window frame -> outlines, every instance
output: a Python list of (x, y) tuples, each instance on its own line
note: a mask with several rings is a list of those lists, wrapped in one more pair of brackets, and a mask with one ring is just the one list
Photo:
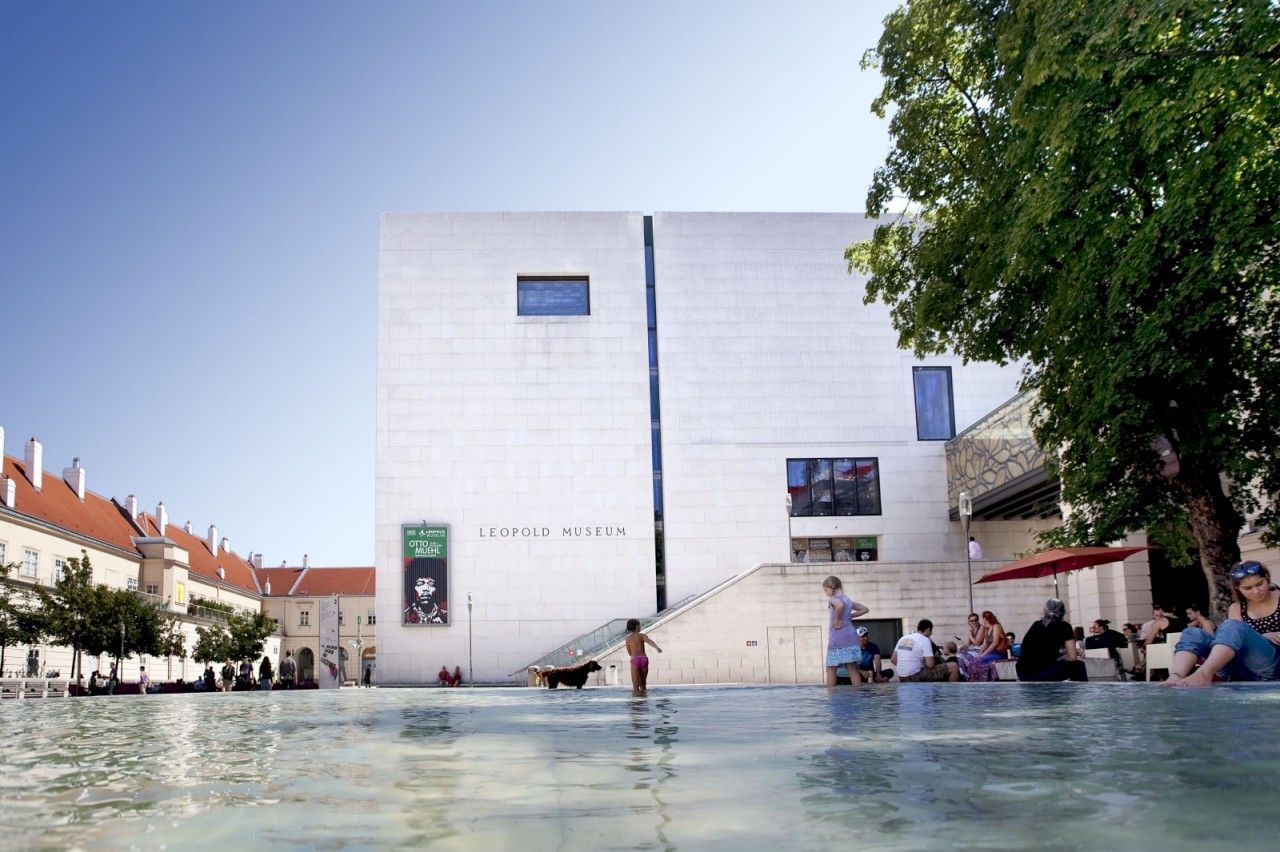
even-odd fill
[[(591, 298), (590, 277), (586, 275), (516, 275), (516, 305), (518, 317), (591, 317)], [(583, 311), (570, 313), (538, 311), (531, 312), (525, 310), (521, 298), (522, 284), (548, 284), (581, 285), (583, 292)]]
[(310, 627), (310, 609), (300, 609), (298, 612), (298, 627)]
[[(879, 457), (853, 456), (840, 456), (823, 458), (786, 458), (787, 493), (792, 496), (791, 517), (873, 517), (883, 515), (883, 497), (881, 483)], [(849, 461), (855, 474), (851, 496), (855, 510), (848, 513), (837, 513), (835, 473), (837, 462)], [(860, 491), (856, 478), (858, 467), (869, 462), (874, 468), (874, 484), (875, 504), (874, 511), (861, 511)], [(830, 512), (816, 513), (812, 511), (814, 504), (814, 488), (813, 473), (821, 468), (824, 462), (829, 482)], [(796, 500), (792, 488), (794, 466), (803, 466), (805, 483), (801, 488), (808, 492), (807, 500)], [(808, 511), (800, 510), (808, 507)]]
[[(947, 441), (956, 436), (954, 393), (954, 384), (951, 366), (934, 366), (922, 365), (912, 367), (912, 393), (918, 441)], [(949, 435), (945, 437), (922, 437), (922, 427), (920, 403), (918, 391), (917, 376), (929, 373), (940, 373), (946, 376), (947, 401), (949, 424)]]
[(29, 547), (23, 547), (23, 559), (21, 565), (21, 576), (25, 578), (32, 579), (38, 578), (39, 563), (40, 551)]

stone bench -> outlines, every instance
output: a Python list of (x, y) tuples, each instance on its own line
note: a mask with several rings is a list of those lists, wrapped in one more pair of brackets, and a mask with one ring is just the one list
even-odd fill
[[(1120, 676), (1116, 662), (1108, 658), (1084, 658), (1088, 678), (1090, 682), (1119, 681)], [(1001, 660), (993, 664), (999, 681), (1017, 681), (1016, 666), (1016, 660)]]

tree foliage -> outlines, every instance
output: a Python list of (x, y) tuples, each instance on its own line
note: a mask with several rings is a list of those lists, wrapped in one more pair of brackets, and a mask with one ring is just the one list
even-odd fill
[(211, 662), (233, 660), (252, 660), (262, 653), (266, 638), (275, 631), (275, 622), (262, 612), (229, 615), (224, 625), (201, 626), (196, 629), (197, 640), (192, 652), (193, 658), (198, 662)]
[(1024, 364), (1023, 386), (1038, 394), (1037, 441), (1058, 451), (1063, 500), (1073, 506), (1059, 537), (1079, 543), (1112, 541), (1130, 530), (1188, 520), (1221, 611), (1230, 593), (1224, 571), (1239, 555), (1236, 537), (1244, 518), (1254, 516), (1274, 543), (1280, 522), (1280, 304), (1275, 296), (1280, 262), (1280, 15), (1268, 0), (915, 0), (889, 16), (878, 46), (863, 61), (880, 69), (885, 84), (872, 109), (891, 118), (892, 150), (875, 175), (867, 199), (868, 214), (882, 217), (900, 203), (908, 213), (877, 225), (872, 240), (849, 248), (850, 265), (870, 275), (865, 300), (887, 302), (901, 342), (921, 355), (951, 349), (967, 359)]
[(35, 604), (29, 591), (8, 582), (9, 574), (20, 566), (16, 563), (0, 564), (0, 671), (3, 671), (7, 649), (11, 646), (37, 643), (45, 631), (45, 627), (42, 610)]

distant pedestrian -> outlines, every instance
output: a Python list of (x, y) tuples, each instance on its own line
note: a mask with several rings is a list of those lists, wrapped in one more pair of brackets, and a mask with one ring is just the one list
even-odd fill
[(281, 685), (283, 689), (294, 689), (296, 678), (296, 664), (292, 657), (292, 651), (286, 651), (285, 659), (280, 664), (279, 674)]
[(139, 693), (144, 696), (148, 693), (150, 685), (150, 678), (144, 666), (140, 666), (139, 671)]
[(238, 690), (248, 690), (253, 689), (255, 685), (253, 681), (253, 668), (251, 662), (247, 660), (242, 660), (236, 680), (235, 687)]
[(119, 684), (119, 680), (116, 663), (112, 663), (107, 681), (107, 694), (114, 695)]
[(206, 692), (214, 692), (217, 688), (216, 676), (212, 667), (211, 663), (207, 663), (205, 673), (204, 671), (203, 680)]
[(224, 664), (221, 670), (222, 688), (222, 692), (230, 692), (233, 688), (235, 676), (235, 670), (230, 661), (228, 659)]
[(977, 542), (975, 537), (970, 536), (968, 546), (969, 556), (971, 560), (982, 560), (984, 557), (981, 545)]
[(264, 655), (259, 668), (259, 688), (264, 691), (271, 691), (274, 674), (269, 656)]

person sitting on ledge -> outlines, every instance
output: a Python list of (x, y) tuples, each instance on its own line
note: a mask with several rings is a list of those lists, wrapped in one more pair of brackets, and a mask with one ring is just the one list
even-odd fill
[(1078, 659), (1073, 627), (1064, 620), (1065, 605), (1060, 599), (1048, 599), (1044, 606), (1042, 619), (1033, 623), (1024, 634), (1016, 667), (1018, 679), (1025, 682), (1087, 681), (1087, 673), (1084, 663)]
[(450, 678), (448, 686), (457, 687), (462, 683), (463, 677), (460, 666), (456, 666), (452, 676)]
[(437, 679), (440, 686), (449, 686), (451, 678), (446, 666), (442, 664), (441, 670), (437, 673)]
[[(1172, 687), (1209, 686), (1220, 671), (1232, 680), (1251, 681), (1280, 681), (1280, 591), (1271, 584), (1271, 576), (1267, 568), (1256, 560), (1236, 564), (1228, 574), (1237, 600), (1229, 609), (1228, 618), (1212, 633), (1195, 626), (1184, 630), (1176, 646), (1168, 680), (1162, 685)], [(1201, 657), (1205, 662), (1192, 674), (1193, 669)]]

